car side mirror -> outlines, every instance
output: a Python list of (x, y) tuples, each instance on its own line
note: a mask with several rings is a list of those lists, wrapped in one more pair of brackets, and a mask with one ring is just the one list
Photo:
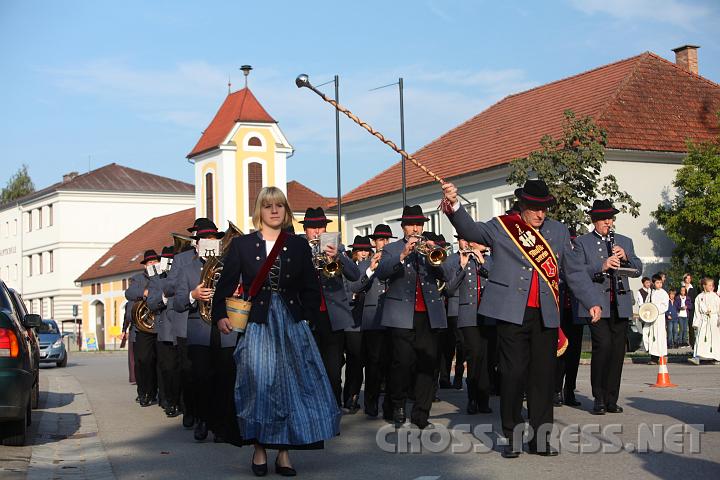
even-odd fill
[(26, 314), (23, 320), (23, 325), (27, 328), (36, 328), (40, 327), (42, 323), (42, 319), (40, 315), (36, 314)]

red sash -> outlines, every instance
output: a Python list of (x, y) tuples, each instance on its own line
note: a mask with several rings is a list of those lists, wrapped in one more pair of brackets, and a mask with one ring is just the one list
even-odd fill
[(513, 242), (534, 267), (538, 274), (550, 287), (559, 313), (559, 271), (557, 259), (549, 244), (537, 230), (523, 221), (519, 215), (502, 215), (497, 218), (502, 226)]

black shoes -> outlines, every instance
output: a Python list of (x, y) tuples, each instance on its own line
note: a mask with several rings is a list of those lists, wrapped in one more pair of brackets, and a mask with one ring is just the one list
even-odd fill
[(276, 459), (275, 466), (275, 473), (276, 473), (282, 476), (296, 476), (297, 474), (296, 470), (292, 467), (288, 467), (280, 466)]
[(555, 392), (553, 398), (553, 406), (558, 407), (564, 406), (563, 405), (563, 400), (560, 393), (559, 392)]
[(615, 404), (613, 405), (608, 405), (606, 409), (607, 412), (610, 413), (621, 413), (623, 412), (623, 408)]
[(511, 445), (507, 445), (505, 446), (504, 446), (501, 454), (503, 458), (518, 458), (521, 452), (522, 451), (515, 450)]
[(530, 454), (550, 457), (559, 455), (559, 451), (553, 447), (549, 445), (546, 446), (544, 450), (538, 450), (536, 446), (532, 444), (528, 446), (528, 451)]
[(581, 406), (581, 402), (577, 401), (576, 396), (575, 398), (574, 392), (565, 391), (564, 394), (564, 404), (570, 406), (574, 407)]
[(405, 410), (403, 407), (398, 407), (393, 410), (393, 416), (392, 420), (396, 427), (397, 428), (398, 428), (403, 425), (406, 421), (406, 417)]
[(354, 414), (358, 412), (360, 408), (359, 401), (359, 396), (357, 395), (353, 395), (353, 396), (345, 401), (344, 407), (350, 414)]
[(208, 434), (208, 429), (206, 421), (198, 421), (194, 431), (194, 438), (198, 441), (202, 441), (206, 439)]
[(141, 407), (148, 407), (152, 404), (154, 400), (151, 395), (147, 394), (146, 394), (142, 396), (141, 396), (140, 400), (139, 404), (140, 402)]
[(479, 410), (477, 402), (474, 400), (469, 400), (466, 408), (467, 414), (472, 415), (477, 414)]
[(371, 417), (377, 417), (379, 413), (378, 403), (377, 400), (375, 401), (366, 401), (365, 404), (364, 410), (365, 414)]
[(182, 423), (184, 428), (192, 428), (195, 424), (195, 418), (191, 415), (187, 413), (183, 415)]
[(267, 475), (268, 471), (267, 463), (262, 464), (258, 465), (253, 462), (252, 461), (251, 466), (252, 471), (255, 476), (263, 476)]
[(169, 404), (165, 410), (165, 413), (168, 418), (172, 418), (176, 417), (180, 415), (180, 411), (178, 407), (175, 405)]
[(606, 409), (605, 404), (601, 401), (596, 399), (592, 410), (591, 413), (595, 415), (603, 415), (606, 413)]

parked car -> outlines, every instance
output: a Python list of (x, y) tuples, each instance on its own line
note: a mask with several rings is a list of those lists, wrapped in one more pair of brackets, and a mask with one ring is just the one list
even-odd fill
[[(10, 294), (10, 298), (19, 316), (18, 318), (24, 318), (29, 313), (21, 296), (17, 291), (11, 288), (7, 288)], [(30, 338), (31, 346), (33, 353), (34, 363), (39, 366), (40, 362), (40, 350), (38, 334), (35, 328), (29, 328), (27, 331)], [(34, 409), (38, 408), (39, 400), (39, 367), (36, 371), (36, 378), (32, 401), (32, 408)]]
[(42, 323), (38, 330), (39, 335), (40, 355), (40, 363), (54, 363), (59, 367), (66, 367), (68, 356), (65, 345), (63, 341), (64, 336), (60, 331), (56, 322), (51, 319), (43, 319)]
[(31, 423), (33, 399), (39, 392), (38, 377), (38, 364), (33, 349), (33, 328), (39, 327), (42, 322), (41, 317), (35, 314), (26, 314), (24, 309), (19, 309), (4, 282), (0, 281), (0, 438), (4, 445), (20, 446), (27, 442), (27, 428)]

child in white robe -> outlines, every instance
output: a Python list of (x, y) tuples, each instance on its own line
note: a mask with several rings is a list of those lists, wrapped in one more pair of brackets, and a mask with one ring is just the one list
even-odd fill
[(710, 278), (706, 277), (701, 280), (701, 287), (704, 291), (698, 295), (695, 300), (695, 312), (692, 326), (695, 330), (695, 345), (693, 357), (688, 360), (692, 364), (699, 365), (702, 359), (709, 360), (720, 361), (720, 298), (714, 291), (714, 280)]
[[(662, 276), (656, 274), (652, 276), (653, 288), (645, 299), (645, 303), (654, 303), (658, 309), (658, 316), (654, 322), (647, 323), (643, 323), (643, 343), (646, 350), (652, 357), (662, 357), (667, 356), (667, 337), (665, 317), (667, 311), (669, 307), (669, 298), (668, 294), (663, 288)], [(656, 359), (652, 358), (649, 364), (656, 364)]]

